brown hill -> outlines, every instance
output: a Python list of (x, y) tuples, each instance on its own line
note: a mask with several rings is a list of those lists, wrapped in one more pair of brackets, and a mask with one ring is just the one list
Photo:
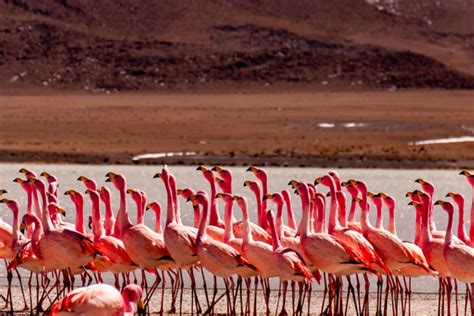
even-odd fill
[(0, 6), (0, 90), (5, 91), (28, 88), (49, 87), (57, 89), (103, 91), (189, 89), (224, 89), (280, 87), (308, 87), (316, 89), (369, 87), (374, 88), (398, 88), (427, 87), (457, 89), (474, 87), (474, 57), (472, 24), (468, 19), (474, 12), (473, 1), (458, 1), (457, 5), (445, 5), (441, 9), (436, 1), (426, 0), (416, 7), (409, 1), (370, 4), (363, 1), (341, 0), (330, 1), (248, 0), (157, 1), (91, 0), (74, 1), (68, 0), (45, 1), (5, 0)]

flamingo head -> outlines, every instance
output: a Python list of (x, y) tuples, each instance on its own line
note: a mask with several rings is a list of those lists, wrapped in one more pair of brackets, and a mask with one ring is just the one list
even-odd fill
[(191, 201), (194, 207), (195, 206), (199, 204), (203, 205), (207, 205), (209, 203), (209, 199), (208, 194), (202, 191), (198, 191), (197, 193), (188, 197), (187, 202)]
[(348, 183), (356, 188), (362, 195), (363, 196), (367, 195), (368, 188), (367, 184), (364, 181), (351, 179), (347, 181), (349, 182)]
[(105, 203), (110, 203), (111, 199), (111, 193), (109, 188), (105, 186), (101, 186), (101, 187), (97, 189), (97, 191), (99, 194), (101, 200)]
[(215, 177), (213, 171), (210, 169), (208, 169), (204, 166), (200, 166), (195, 170), (201, 171), (205, 179), (211, 184), (213, 184), (215, 181)]
[(96, 203), (98, 203), (100, 198), (99, 193), (97, 191), (89, 189), (86, 189), (85, 194), (89, 195), (89, 196), (91, 200), (92, 201)]
[(249, 187), (251, 191), (255, 193), (255, 194), (260, 193), (260, 187), (258, 183), (254, 181), (248, 180), (246, 182), (245, 180), (243, 186), (245, 187)]
[(181, 196), (185, 199), (188, 199), (189, 196), (194, 194), (196, 193), (193, 189), (189, 188), (184, 188), (186, 189), (177, 189), (177, 194)]
[(126, 184), (126, 180), (124, 176), (120, 174), (112, 173), (114, 172), (110, 172), (106, 174), (106, 182), (110, 182), (119, 190), (125, 190)]
[(460, 172), (460, 175), (464, 175), (468, 181), (471, 185), (473, 188), (474, 186), (474, 173), (473, 175), (470, 171), (466, 170), (464, 170)]
[(78, 204), (82, 204), (84, 199), (82, 193), (79, 192), (73, 189), (72, 189), (65, 191), (64, 195), (68, 195), (73, 202), (73, 203)]
[(232, 174), (230, 170), (222, 168), (218, 166), (216, 166), (211, 169), (212, 171), (216, 171), (219, 175), (225, 182), (230, 183), (232, 182)]
[(47, 207), (48, 211), (51, 216), (54, 216), (58, 214), (63, 214), (61, 215), (66, 216), (66, 213), (64, 209), (60, 207), (59, 206), (57, 203), (49, 203)]
[(440, 200), (438, 200), (433, 204), (435, 205), (439, 205), (451, 216), (453, 214), (454, 210), (454, 206), (452, 202)]
[(263, 200), (269, 200), (273, 202), (277, 205), (283, 205), (283, 203), (284, 203), (282, 194), (277, 192), (278, 193), (268, 194), (264, 196), (263, 195)]
[(5, 198), (4, 199), (0, 199), (0, 203), (2, 203), (6, 205), (12, 212), (18, 214), (19, 210), (19, 204), (16, 200), (12, 200)]
[(27, 178), (27, 179), (32, 178), (37, 178), (37, 174), (36, 173), (25, 168), (21, 168), (19, 171), (19, 172), (24, 174)]
[(221, 193), (217, 193), (215, 197), (216, 199), (220, 198), (221, 199), (227, 204), (232, 203), (233, 201), (233, 196), (231, 194), (227, 193), (219, 192)]
[(314, 185), (322, 184), (323, 185), (329, 187), (334, 186), (334, 181), (332, 177), (328, 175), (324, 175), (323, 177), (316, 178), (314, 181)]
[(221, 190), (225, 190), (227, 188), (227, 184), (225, 180), (219, 177), (215, 177), (215, 181)]
[(127, 189), (126, 193), (129, 194), (136, 203), (140, 203), (142, 198), (142, 196), (139, 191), (140, 190), (130, 188), (128, 189)]
[(256, 166), (250, 166), (246, 171), (254, 173), (255, 176), (262, 182), (266, 182), (268, 179), (268, 175), (266, 171), (264, 169), (255, 167)]
[(309, 189), (306, 183), (302, 182), (300, 182), (296, 185), (295, 189), (295, 193), (300, 196), (302, 197), (307, 196), (309, 196)]
[(419, 183), (421, 186), (423, 191), (424, 191), (431, 196), (429, 197), (433, 197), (434, 192), (435, 188), (434, 185), (427, 181), (420, 178), (419, 178), (415, 180), (415, 183)]
[(234, 195), (233, 198), (234, 201), (236, 201), (238, 206), (242, 209), (246, 209), (248, 204), (247, 199), (245, 197), (237, 195)]
[(368, 192), (368, 195), (371, 200), (377, 207), (381, 207), (382, 205), (382, 199), (380, 195), (372, 192)]
[(150, 210), (149, 209), (153, 210), (156, 214), (160, 214), (161, 212), (161, 206), (159, 202), (155, 201), (152, 202), (147, 204), (146, 206), (146, 210)]
[(358, 195), (358, 189), (354, 186), (349, 183), (349, 181), (347, 182), (341, 182), (341, 186), (345, 188), (349, 193), (351, 196), (351, 198), (356, 198)]
[(395, 205), (395, 199), (391, 196), (390, 196), (384, 192), (380, 192), (378, 195), (380, 196), (384, 204), (388, 207), (394, 207)]
[(450, 197), (460, 208), (462, 204), (463, 206), (464, 204), (464, 200), (465, 200), (463, 195), (458, 193), (456, 193), (450, 192), (446, 194), (446, 197)]
[(125, 312), (128, 313), (133, 312), (133, 310), (128, 310), (129, 308), (128, 303), (132, 303), (136, 304), (138, 309), (139, 315), (144, 312), (144, 304), (142, 300), (141, 301), (142, 292), (142, 288), (138, 285), (134, 284), (130, 284), (123, 288), (123, 289), (121, 293), (122, 296), (126, 306), (125, 307)]
[(40, 179), (35, 177), (31, 177), (30, 179), (29, 177), (29, 182), (31, 183), (34, 188), (40, 192), (45, 192), (45, 185), (44, 181)]
[(85, 176), (81, 176), (77, 178), (77, 180), (83, 182), (87, 189), (93, 190), (97, 190), (97, 185), (96, 181)]
[(415, 209), (417, 213), (422, 214), (423, 212), (423, 204), (420, 202), (412, 200), (412, 201), (409, 202), (408, 205), (414, 206)]
[(57, 197), (49, 192), (46, 192), (46, 196), (47, 196), (48, 203), (58, 203)]
[(28, 193), (32, 192), (32, 187), (31, 183), (27, 180), (19, 178), (15, 178), (12, 182), (19, 183), (24, 190)]
[(45, 171), (40, 174), (40, 176), (44, 177), (47, 181), (49, 183), (59, 183), (59, 179), (55, 176)]

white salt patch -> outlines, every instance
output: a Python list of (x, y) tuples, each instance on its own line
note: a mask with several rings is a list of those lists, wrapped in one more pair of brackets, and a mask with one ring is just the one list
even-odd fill
[(320, 123), (319, 122), (318, 127), (325, 128), (334, 128), (335, 126), (335, 124), (333, 123)]
[(366, 124), (364, 123), (358, 123), (348, 122), (350, 123), (346, 123), (342, 124), (343, 126), (347, 128), (362, 127), (366, 126)]
[(192, 156), (198, 154), (195, 152), (163, 152), (161, 153), (150, 153), (139, 155), (133, 157), (132, 160), (135, 161), (146, 159), (154, 159), (167, 157), (186, 156)]
[(462, 137), (458, 137), (444, 138), (427, 140), (412, 142), (408, 144), (410, 145), (419, 145), (440, 144), (456, 143), (469, 142), (474, 142), (474, 136), (460, 136)]

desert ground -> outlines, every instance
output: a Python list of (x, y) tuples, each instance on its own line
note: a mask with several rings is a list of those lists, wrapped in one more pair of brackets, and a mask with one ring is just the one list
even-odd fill
[[(157, 94), (152, 93), (97, 95), (72, 93), (65, 95), (55, 93), (31, 95), (0, 95), (0, 160), (70, 163), (164, 163), (177, 164), (216, 163), (237, 165), (253, 163), (267, 165), (363, 167), (444, 167), (449, 168), (474, 167), (474, 143), (467, 142), (447, 144), (413, 145), (412, 142), (450, 137), (469, 136), (474, 134), (474, 114), (472, 110), (474, 95), (472, 91), (415, 90), (411, 91), (304, 92), (284, 93), (277, 92), (231, 93)], [(168, 152), (189, 152), (189, 156), (176, 156), (132, 161), (133, 156), (148, 153), (164, 153)]]

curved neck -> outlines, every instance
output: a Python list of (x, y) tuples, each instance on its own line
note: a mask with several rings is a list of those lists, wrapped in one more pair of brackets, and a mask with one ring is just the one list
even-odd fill
[[(32, 214), (33, 195), (31, 187), (31, 184), (28, 183), (29, 189), (28, 187), (26, 191), (27, 193), (27, 205), (26, 214)], [(30, 240), (31, 239), (33, 232), (33, 227), (30, 225), (28, 225), (27, 230), (27, 236)]]
[(31, 240), (31, 247), (34, 254), (37, 258), (43, 259), (39, 245), (39, 243), (42, 237), (43, 233), (43, 226), (40, 221), (36, 218), (34, 218), (33, 223), (34, 223), (34, 227), (33, 234)]
[(429, 200), (428, 215), (429, 225), (430, 231), (436, 231), (436, 226), (434, 221), (433, 210), (433, 206), (432, 195), (429, 195)]
[(395, 235), (396, 235), (396, 231), (395, 214), (395, 205), (396, 204), (392, 203), (388, 205), (389, 218), (388, 225), (388, 231)]
[(38, 195), (38, 191), (32, 186), (32, 192), (35, 211), (35, 215), (39, 218), (42, 218), (42, 212), (40, 207)]
[(368, 219), (369, 206), (367, 198), (367, 190), (363, 189), (362, 191), (361, 189), (362, 199), (362, 203), (360, 219), (360, 224), (363, 231), (367, 231), (371, 227), (370, 223)]
[(174, 176), (170, 175), (169, 175), (168, 179), (170, 194), (171, 194), (172, 202), (174, 210), (174, 218), (177, 223), (181, 223), (180, 212), (180, 208), (177, 196), (176, 182), (175, 181)]
[(424, 202), (422, 208), (423, 206), (424, 210), (422, 216), (422, 227), (421, 225), (422, 231), (422, 236), (421, 234), (422, 243), (424, 243), (430, 240), (431, 238), (431, 233), (429, 227), (429, 209), (428, 211), (429, 206), (425, 204)]
[(419, 246), (421, 245), (421, 241), (422, 235), (421, 237), (422, 220), (420, 215), (417, 211), (416, 213), (415, 228), (415, 232), (414, 243)]
[(137, 200), (135, 201), (137, 206), (137, 224), (143, 224), (144, 222), (144, 216), (143, 201), (143, 197), (140, 193), (139, 196)]
[(155, 221), (155, 232), (156, 232), (160, 234), (162, 233), (161, 220), (161, 207), (158, 207), (155, 211), (154, 209), (156, 218)]
[(263, 208), (262, 203), (262, 199), (260, 189), (257, 185), (254, 190), (252, 190), (254, 194), (256, 199), (258, 220), (258, 225), (263, 228), (265, 228), (266, 227), (265, 222), (265, 217)]
[(83, 202), (79, 200), (80, 201), (74, 201), (75, 206), (76, 210), (76, 230), (81, 233), (83, 234), (85, 233), (85, 229), (83, 215)]
[(339, 224), (343, 227), (347, 227), (346, 210), (346, 198), (343, 192), (341, 191), (337, 191), (338, 199), (338, 211), (339, 209), (338, 216)]
[(17, 210), (13, 210), (13, 218), (12, 237), (12, 248), (15, 252), (15, 249), (17, 245), (20, 234), (19, 227), (19, 211)]
[(283, 205), (282, 201), (280, 201), (277, 203), (277, 207), (276, 226), (276, 230), (279, 237), (283, 236), (283, 226), (282, 219)]
[(201, 218), (199, 228), (196, 239), (196, 247), (198, 247), (202, 240), (206, 235), (207, 219), (209, 211), (209, 204), (207, 200), (204, 200), (202, 204), (203, 209)]
[(232, 201), (225, 203), (225, 212), (224, 216), (225, 224), (225, 228), (224, 241), (227, 242), (230, 240), (234, 239), (233, 229), (232, 222), (233, 205)]
[(122, 292), (123, 293), (121, 293), (124, 304), (124, 316), (133, 316), (134, 314), (134, 308), (132, 304), (129, 300), (127, 296)]
[(193, 205), (194, 219), (194, 227), (197, 228), (198, 228), (200, 221), (201, 216), (200, 212), (199, 205)]

